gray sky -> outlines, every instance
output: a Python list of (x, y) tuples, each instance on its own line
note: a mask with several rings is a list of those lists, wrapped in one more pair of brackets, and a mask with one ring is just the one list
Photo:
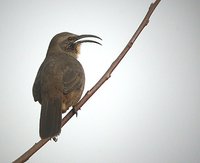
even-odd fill
[[(198, 163), (200, 159), (200, 52), (200, 21), (199, 17), (200, 1), (194, 0), (189, 1), (183, 0), (163, 0), (156, 9), (151, 18), (149, 24), (141, 34), (132, 48), (124, 59), (114, 72), (111, 77), (89, 101), (84, 105), (77, 118), (73, 117), (62, 130), (57, 143), (51, 141), (35, 154), (28, 162), (71, 163), (130, 163), (134, 162), (141, 163)], [(108, 0), (94, 1), (90, 0), (82, 1), (75, 0), (71, 1), (64, 0), (52, 1), (31, 1), (21, 0), (17, 1), (3, 0), (0, 6), (0, 18), (1, 22), (0, 31), (1, 38), (0, 42), (1, 56), (0, 65), (1, 83), (0, 87), (1, 93), (0, 103), (1, 107), (1, 121), (0, 126), (1, 130), (0, 147), (1, 153), (0, 162), (12, 162), (39, 140), (39, 127), (40, 105), (32, 100), (32, 85), (39, 67), (45, 57), (48, 45), (51, 39), (55, 34), (65, 31), (77, 34), (94, 34), (103, 38), (102, 47), (94, 44), (83, 44), (80, 59), (86, 73), (86, 81), (85, 92), (90, 89), (103, 74), (127, 43), (148, 10), (151, 0), (134, 0), (120, 1)]]

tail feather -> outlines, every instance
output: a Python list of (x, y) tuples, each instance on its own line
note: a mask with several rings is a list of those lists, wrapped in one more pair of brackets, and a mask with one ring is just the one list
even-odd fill
[(41, 112), (40, 119), (40, 137), (43, 139), (56, 136), (61, 132), (61, 122), (62, 118), (61, 107), (61, 102), (60, 98), (56, 98), (54, 99), (48, 100), (44, 102), (42, 102)]

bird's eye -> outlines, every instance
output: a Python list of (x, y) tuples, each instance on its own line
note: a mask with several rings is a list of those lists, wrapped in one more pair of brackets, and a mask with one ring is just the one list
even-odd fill
[(73, 39), (73, 37), (68, 37), (68, 41), (72, 41)]

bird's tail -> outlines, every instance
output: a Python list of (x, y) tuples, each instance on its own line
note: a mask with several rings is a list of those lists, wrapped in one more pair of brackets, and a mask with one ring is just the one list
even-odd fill
[(61, 132), (61, 122), (62, 118), (61, 107), (61, 99), (59, 98), (55, 98), (50, 100), (44, 100), (46, 101), (42, 102), (41, 112), (40, 119), (40, 136), (42, 139), (49, 138), (56, 136)]

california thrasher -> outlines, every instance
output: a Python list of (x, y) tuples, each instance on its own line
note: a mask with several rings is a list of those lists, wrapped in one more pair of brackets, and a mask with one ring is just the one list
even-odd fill
[(61, 131), (61, 127), (62, 113), (66, 112), (71, 106), (73, 107), (79, 100), (82, 94), (84, 88), (85, 80), (84, 70), (81, 64), (77, 59), (78, 55), (80, 52), (80, 47), (81, 43), (88, 42), (100, 44), (101, 43), (91, 40), (79, 40), (87, 37), (92, 37), (96, 38), (101, 39), (100, 37), (93, 35), (76, 35), (68, 32), (64, 32), (58, 34), (53, 37), (49, 45), (46, 57), (40, 67), (37, 74), (35, 81), (33, 85), (33, 94), (34, 100), (39, 102), (41, 104), (40, 127), (39, 131), (41, 139), (56, 137)]

